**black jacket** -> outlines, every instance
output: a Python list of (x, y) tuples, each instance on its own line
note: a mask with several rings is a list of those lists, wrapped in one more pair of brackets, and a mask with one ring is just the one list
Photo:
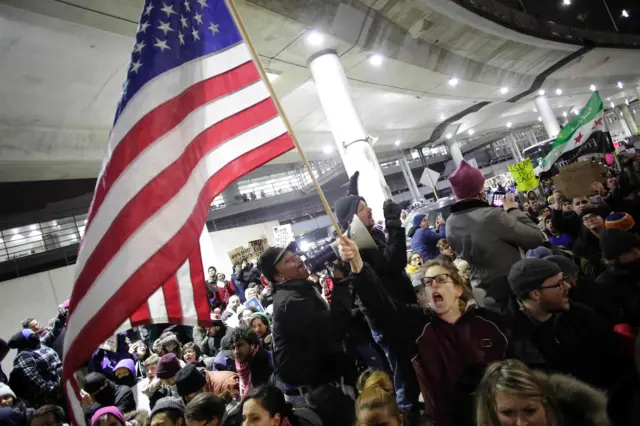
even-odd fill
[(406, 303), (418, 303), (410, 279), (406, 273), (405, 269), (407, 262), (406, 233), (399, 220), (391, 220), (386, 222), (386, 227), (388, 234), (388, 241), (383, 232), (373, 228), (370, 233), (377, 246), (376, 248), (360, 249), (362, 259), (372, 267), (382, 283), (388, 294), (396, 300)]
[(627, 323), (635, 327), (640, 327), (640, 269), (634, 270), (626, 270), (614, 266), (614, 268), (606, 271), (599, 275), (596, 281), (596, 285), (597, 291), (601, 298), (603, 307), (605, 308), (605, 314), (614, 324)]
[(552, 215), (552, 224), (555, 229), (562, 233), (568, 234), (572, 239), (576, 240), (580, 234), (580, 233), (583, 228), (581, 219), (577, 213), (571, 212), (566, 213), (561, 210), (556, 210), (551, 207)]
[(612, 386), (620, 380), (632, 367), (624, 354), (621, 343), (606, 321), (591, 309), (578, 303), (572, 303), (569, 311), (558, 313), (545, 323), (540, 323), (525, 313), (514, 296), (508, 305), (506, 312), (510, 318), (507, 334), (510, 357), (516, 358), (524, 362), (531, 368), (568, 374), (596, 387), (605, 388)]
[(94, 413), (103, 407), (114, 406), (118, 408), (122, 414), (137, 410), (136, 409), (136, 404), (132, 390), (130, 387), (122, 385), (117, 385), (109, 381), (107, 385), (107, 389), (101, 391), (101, 393), (106, 391), (109, 392), (109, 397), (99, 402), (94, 403), (90, 406), (85, 408), (85, 417), (87, 420), (87, 424), (91, 424), (90, 420)]
[(277, 377), (286, 384), (295, 386), (316, 385), (328, 383), (332, 380), (343, 375), (341, 363), (344, 357), (342, 342), (348, 329), (351, 313), (352, 298), (349, 287), (345, 285), (335, 285), (332, 295), (330, 307), (313, 287), (311, 280), (292, 280), (275, 284), (272, 327), (274, 363)]

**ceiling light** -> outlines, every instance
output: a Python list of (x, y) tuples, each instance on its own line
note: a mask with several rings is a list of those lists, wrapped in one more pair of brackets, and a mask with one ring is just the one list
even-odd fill
[(467, 133), (471, 136), (472, 135), (476, 132), (472, 129), (469, 129)]
[(400, 140), (396, 140), (394, 143), (395, 146), (399, 146), (401, 143), (401, 141)]
[(563, 4), (564, 6), (568, 6), (571, 5), (571, 0), (563, 0)]
[(542, 118), (540, 115), (538, 118), (539, 123), (540, 122), (542, 122)]
[(568, 115), (569, 114), (565, 111), (562, 113), (563, 117), (567, 117)]
[(508, 87), (501, 87), (500, 91), (503, 95), (504, 94), (508, 93), (509, 89)]
[(559, 96), (560, 94), (561, 96), (563, 92), (562, 91), (562, 90), (559, 88), (555, 90), (555, 94)]
[(627, 9), (623, 9), (621, 13), (622, 17), (627, 18), (629, 18), (630, 15), (629, 14), (626, 10)]
[(507, 122), (506, 125), (507, 128), (511, 128), (512, 127), (512, 123), (511, 122)]
[(448, 84), (452, 87), (454, 87), (458, 85), (459, 81), (459, 79), (455, 77), (451, 77), (448, 82)]
[(591, 86), (590, 84), (590, 90), (594, 92), (597, 90), (596, 86), (592, 84)]
[(615, 108), (615, 105), (613, 101), (610, 103), (611, 107), (611, 108)]
[(443, 121), (447, 118), (446, 117), (444, 113), (440, 113), (439, 118), (442, 122)]
[(534, 107), (533, 109), (534, 110), (532, 111), (537, 113), (538, 112), (537, 108)]
[(328, 145), (323, 148), (323, 152), (326, 154), (331, 154), (333, 151), (333, 147), (329, 145)]
[(625, 86), (623, 84), (620, 80), (617, 84), (617, 87), (621, 89)]
[(626, 97), (625, 99), (625, 104), (628, 106), (630, 103), (628, 99)]
[(451, 134), (453, 133), (447, 133), (446, 136), (447, 139), (451, 139), (453, 135)]
[(574, 115), (579, 115), (579, 111), (578, 110), (574, 108), (572, 111)]
[(538, 91), (538, 95), (540, 96), (544, 96), (546, 92), (544, 91), (546, 90), (541, 89)]
[(324, 41), (324, 36), (320, 33), (316, 31), (312, 31), (307, 35), (306, 39), (308, 43), (312, 45), (317, 45), (315, 46), (322, 44)]
[(382, 65), (384, 59), (382, 55), (378, 54), (373, 54), (369, 59), (369, 63), (373, 66), (378, 67)]

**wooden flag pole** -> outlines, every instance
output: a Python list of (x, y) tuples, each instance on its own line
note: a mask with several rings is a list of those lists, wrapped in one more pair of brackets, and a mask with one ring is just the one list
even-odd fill
[(228, 4), (242, 34), (242, 35), (248, 46), (264, 82), (277, 109), (292, 139), (295, 146), (299, 153), (321, 200), (325, 210), (331, 221), (337, 233), (339, 239), (343, 239), (343, 235), (339, 225), (324, 194), (313, 173), (313, 171), (293, 131), (293, 129), (268, 78), (257, 52), (252, 43), (243, 21), (238, 11), (234, 0), (228, 0)]

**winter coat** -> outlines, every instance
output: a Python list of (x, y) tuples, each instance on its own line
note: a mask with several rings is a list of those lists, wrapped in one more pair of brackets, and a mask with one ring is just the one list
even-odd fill
[(343, 375), (340, 364), (344, 356), (342, 342), (348, 329), (351, 316), (352, 297), (348, 286), (336, 285), (332, 295), (331, 305), (327, 304), (315, 290), (310, 280), (290, 280), (275, 284), (272, 327), (273, 347), (273, 358), (276, 370), (276, 374), (283, 383), (294, 386), (317, 385), (324, 384)]
[[(471, 394), (481, 379), (483, 368), (475, 369), (476, 364), (484, 366), (490, 362), (502, 359), (507, 348), (507, 340), (500, 330), (499, 315), (481, 308), (469, 308), (455, 324), (448, 324), (416, 304), (405, 304), (390, 297), (369, 265), (365, 264), (361, 272), (350, 276), (359, 304), (366, 305), (367, 319), (373, 328), (380, 330), (385, 337), (385, 344), (401, 359), (411, 360), (412, 366), (407, 363), (409, 371), (404, 373), (405, 378), (416, 377), (423, 395), (428, 416), (435, 418), (437, 424), (448, 425), (453, 422), (452, 411), (455, 404), (463, 403), (470, 408), (459, 412), (472, 412)], [(404, 385), (412, 386), (412, 382), (407, 380)], [(404, 364), (398, 363), (398, 368), (405, 368)]]
[(10, 349), (6, 341), (0, 338), (0, 383), (8, 384), (8, 378), (2, 369), (1, 363), (4, 359), (8, 353)]
[(507, 337), (509, 341), (509, 355), (524, 362), (531, 368), (571, 375), (598, 388), (606, 388), (613, 385), (627, 373), (631, 367), (620, 340), (606, 321), (590, 308), (578, 303), (571, 303), (570, 310), (556, 314), (546, 322), (541, 323), (530, 317), (514, 296), (510, 301), (505, 311), (509, 318)]
[(228, 351), (220, 351), (215, 357), (213, 362), (213, 366), (214, 370), (219, 371), (229, 371), (236, 372), (235, 361), (228, 356), (225, 352)]
[[(133, 393), (130, 387), (122, 385), (117, 385), (112, 382), (108, 381), (107, 388), (110, 393), (110, 397), (106, 400), (101, 402), (96, 402), (88, 407), (84, 407), (85, 417), (87, 420), (87, 424), (91, 424), (90, 420), (94, 413), (103, 407), (114, 406), (118, 408), (121, 413), (128, 413), (136, 410), (136, 405)], [(104, 389), (101, 393), (106, 391)]]
[(582, 221), (578, 214), (572, 211), (570, 212), (564, 212), (561, 210), (556, 210), (552, 208), (551, 213), (552, 224), (555, 229), (562, 233), (565, 233), (575, 241), (578, 237), (583, 227)]
[(479, 303), (489, 306), (494, 303), (501, 304), (510, 298), (511, 291), (506, 278), (512, 266), (524, 256), (523, 251), (539, 247), (545, 240), (544, 235), (531, 220), (520, 210), (513, 208), (507, 212), (500, 208), (491, 207), (482, 200), (471, 199), (458, 201), (451, 206), (451, 213), (446, 223), (446, 232), (447, 240), (458, 256), (469, 263), (471, 272), (470, 280)]
[(203, 328), (198, 326), (194, 326), (193, 333), (193, 340), (200, 349), (203, 355), (207, 357), (212, 357), (216, 356), (220, 347), (221, 341), (224, 336), (224, 328), (220, 329), (216, 332), (215, 336), (209, 336), (207, 328)]
[(230, 278), (232, 283), (235, 287), (236, 293), (239, 297), (242, 303), (246, 302), (245, 295), (245, 291), (248, 287), (248, 283), (243, 282), (240, 278), (239, 276), (240, 274), (233, 273)]
[(420, 227), (414, 228), (410, 231), (411, 243), (411, 250), (420, 254), (424, 261), (435, 258), (440, 254), (437, 245), (439, 240), (446, 238), (446, 228), (443, 223), (436, 232), (429, 229)]
[(573, 251), (576, 255), (585, 258), (596, 267), (596, 268), (600, 273), (605, 269), (603, 265), (602, 256), (602, 252), (600, 246), (599, 237), (593, 234), (590, 230), (583, 226), (579, 235), (574, 244)]
[(424, 329), (417, 341), (417, 353), (412, 361), (424, 400), (425, 409), (428, 417), (433, 418), (438, 426), (446, 426), (468, 424), (473, 421), (469, 413), (473, 412), (473, 400), (472, 395), (480, 381), (485, 368), (490, 363), (504, 359), (507, 353), (508, 341), (502, 329), (500, 316), (492, 311), (471, 306), (461, 316), (456, 323), (451, 324), (432, 314), (427, 314)]
[[(568, 426), (609, 426), (610, 424), (606, 411), (607, 401), (606, 395), (601, 391), (592, 387), (587, 384), (568, 375), (556, 374), (546, 374), (542, 372), (535, 372), (536, 375), (547, 382), (552, 390), (556, 399), (563, 420), (562, 424)], [(629, 425), (638, 423), (627, 423)]]
[(551, 245), (559, 247), (563, 247), (569, 250), (573, 248), (574, 243), (574, 239), (567, 234), (566, 233), (562, 233), (554, 235), (546, 229), (545, 232), (547, 236)]
[(596, 293), (600, 296), (601, 304), (605, 313), (605, 317), (609, 319), (614, 324), (628, 323), (635, 327), (640, 327), (640, 263), (635, 262), (635, 269), (624, 269), (617, 265), (599, 275), (596, 280)]

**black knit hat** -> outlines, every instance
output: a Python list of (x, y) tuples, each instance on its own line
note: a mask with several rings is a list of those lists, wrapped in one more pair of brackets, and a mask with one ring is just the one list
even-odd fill
[(582, 218), (587, 215), (591, 214), (602, 217), (604, 219), (606, 219), (609, 213), (609, 209), (605, 206), (601, 206), (587, 205), (582, 210), (580, 214), (581, 219)]
[(176, 386), (177, 392), (179, 396), (183, 397), (201, 390), (206, 384), (206, 379), (204, 375), (198, 371), (196, 367), (192, 364), (188, 364), (180, 370), (174, 377), (174, 381)]
[(604, 258), (608, 260), (616, 260), (619, 256), (632, 250), (640, 247), (640, 241), (635, 234), (619, 229), (607, 229), (600, 235), (600, 246)]
[(173, 410), (179, 412), (184, 417), (185, 406), (183, 401), (179, 398), (173, 397), (165, 397), (158, 400), (155, 405), (152, 411), (151, 410), (150, 420), (152, 420), (155, 414), (169, 410)]
[(107, 378), (101, 373), (94, 372), (88, 374), (85, 378), (84, 391), (90, 394), (93, 394), (102, 388), (107, 382)]
[(561, 268), (556, 264), (548, 260), (533, 258), (525, 258), (515, 263), (509, 272), (508, 279), (511, 289), (516, 296), (521, 299), (525, 297), (532, 291), (540, 288), (545, 280), (562, 272)]
[(357, 185), (359, 174), (357, 170), (351, 177), (349, 186), (347, 192), (347, 196), (339, 199), (335, 202), (334, 209), (337, 221), (343, 231), (347, 229), (352, 219), (357, 212), (360, 201), (367, 202), (363, 197), (359, 196)]

